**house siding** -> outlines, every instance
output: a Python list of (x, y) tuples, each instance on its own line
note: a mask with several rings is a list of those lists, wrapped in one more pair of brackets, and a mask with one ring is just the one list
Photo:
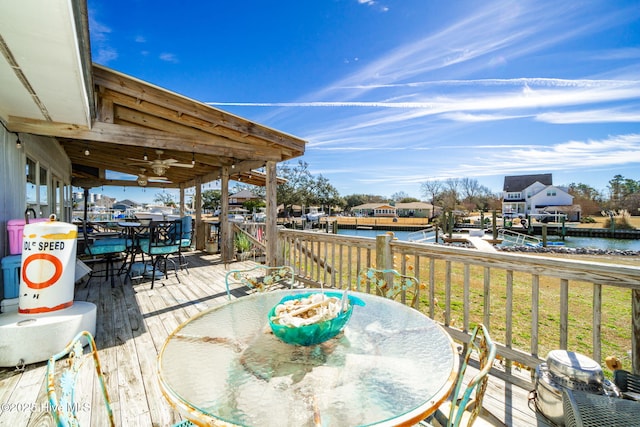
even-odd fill
[[(8, 220), (24, 218), (26, 206), (26, 182), (25, 169), (27, 156), (36, 161), (42, 167), (48, 170), (48, 206), (38, 216), (47, 216), (54, 211), (52, 179), (53, 175), (67, 186), (71, 184), (71, 163), (61, 146), (54, 139), (21, 133), (20, 138), (22, 145), (21, 149), (16, 148), (16, 135), (7, 131), (0, 125), (0, 140), (2, 144), (0, 148), (0, 196), (0, 247), (0, 258), (8, 255), (8, 248), (6, 228)], [(63, 217), (58, 219), (69, 222), (69, 212), (63, 208)], [(64, 191), (70, 198), (71, 191)]]

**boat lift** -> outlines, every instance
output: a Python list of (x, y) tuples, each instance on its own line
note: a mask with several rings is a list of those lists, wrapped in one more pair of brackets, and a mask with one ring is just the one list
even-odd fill
[(410, 242), (421, 243), (436, 243), (436, 239), (437, 235), (436, 231), (434, 227), (429, 228), (409, 233), (406, 239)]
[(539, 247), (543, 246), (542, 243), (542, 239), (537, 237), (507, 229), (501, 228), (498, 231), (498, 239), (500, 239), (504, 242), (511, 245), (520, 246), (526, 246)]

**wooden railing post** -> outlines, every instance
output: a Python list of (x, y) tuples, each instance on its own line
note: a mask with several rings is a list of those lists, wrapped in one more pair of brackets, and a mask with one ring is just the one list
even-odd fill
[(384, 233), (386, 234), (376, 236), (376, 269), (393, 269), (393, 257), (390, 244), (394, 237), (394, 234), (391, 232)]

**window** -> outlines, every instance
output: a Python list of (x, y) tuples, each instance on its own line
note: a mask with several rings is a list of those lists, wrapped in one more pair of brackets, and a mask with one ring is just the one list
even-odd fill
[(556, 190), (547, 190), (547, 191), (546, 195), (550, 197), (552, 197), (556, 196)]
[(507, 193), (507, 199), (521, 199), (522, 197), (520, 192), (516, 192), (512, 193)]
[(60, 221), (67, 221), (72, 217), (71, 186), (64, 183), (63, 179), (53, 175), (44, 165), (30, 157), (26, 157), (25, 170), (26, 186), (25, 190), (26, 204), (26, 209), (33, 209), (37, 217), (47, 217), (54, 212)]
[(41, 209), (41, 215), (45, 216), (49, 216), (48, 195), (49, 188), (48, 185), (48, 170), (41, 166), (39, 169), (39, 179), (38, 177), (39, 185), (38, 191), (39, 197), (38, 201)]
[(26, 158), (26, 198), (27, 208), (38, 209), (37, 187), (36, 174), (36, 162), (30, 158)]

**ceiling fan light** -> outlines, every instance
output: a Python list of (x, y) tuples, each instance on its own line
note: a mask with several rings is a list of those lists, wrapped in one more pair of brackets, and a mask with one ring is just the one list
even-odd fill
[(155, 174), (159, 176), (163, 176), (165, 173), (168, 167), (163, 164), (156, 164), (151, 166), (154, 173)]
[(138, 177), (137, 182), (139, 186), (143, 187), (147, 185), (148, 183), (148, 181), (146, 177)]

